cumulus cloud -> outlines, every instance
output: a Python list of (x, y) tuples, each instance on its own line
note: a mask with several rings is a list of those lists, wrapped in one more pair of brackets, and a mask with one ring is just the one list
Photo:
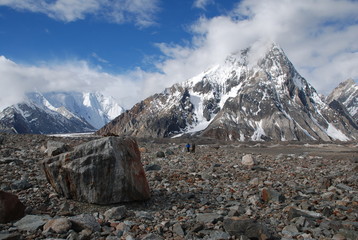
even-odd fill
[(140, 90), (142, 83), (133, 81), (134, 73), (127, 75), (111, 75), (91, 66), (86, 61), (68, 61), (61, 64), (38, 66), (27, 66), (18, 64), (0, 55), (0, 74), (1, 78), (0, 101), (0, 110), (10, 105), (17, 103), (24, 98), (26, 92), (33, 91), (47, 92), (52, 91), (87, 91), (91, 92), (100, 91), (115, 96), (120, 96), (118, 99), (123, 106), (129, 107), (139, 99), (142, 93)]
[(293, 1), (271, 0), (245, 0), (240, 2), (228, 15), (211, 18), (202, 18), (192, 25), (193, 40), (187, 45), (170, 45), (163, 43), (158, 45), (164, 54), (169, 58), (158, 66), (166, 75), (177, 81), (181, 81), (195, 74), (211, 65), (224, 60), (229, 54), (253, 45), (257, 49), (263, 49), (268, 43), (275, 42), (281, 46), (298, 70), (318, 91), (326, 94), (342, 81), (348, 78), (358, 79), (358, 60), (357, 56), (358, 48), (358, 2), (347, 0), (319, 0)]
[(0, 0), (0, 6), (7, 6), (15, 9), (41, 13), (45, 14), (54, 19), (66, 22), (70, 22), (86, 18), (86, 16), (91, 14), (102, 17), (111, 22), (117, 23), (132, 22), (141, 27), (146, 27), (155, 24), (155, 16), (159, 9), (158, 4), (159, 0), (150, 0), (152, 1), (144, 0), (57, 0), (53, 1), (43, 0)]

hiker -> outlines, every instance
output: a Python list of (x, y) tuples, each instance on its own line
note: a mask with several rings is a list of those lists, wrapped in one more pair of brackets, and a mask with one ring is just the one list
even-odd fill
[(195, 153), (195, 148), (196, 146), (194, 142), (192, 145), (191, 152), (194, 153)]
[(187, 143), (186, 148), (187, 148), (187, 152), (190, 152), (190, 145), (191, 144)]

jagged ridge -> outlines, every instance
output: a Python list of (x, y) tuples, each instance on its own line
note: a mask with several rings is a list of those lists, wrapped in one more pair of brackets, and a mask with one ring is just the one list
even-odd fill
[(99, 134), (122, 134), (143, 137), (166, 137), (179, 136), (183, 134), (191, 134), (228, 140), (326, 140), (324, 141), (357, 139), (357, 131), (346, 118), (323, 102), (313, 87), (302, 78), (288, 59), (281, 48), (274, 44), (257, 62), (252, 62), (251, 50), (247, 49), (228, 57), (224, 64), (215, 66), (193, 78), (182, 83), (176, 84), (159, 94), (154, 95), (135, 105), (131, 110), (127, 111), (98, 131)]

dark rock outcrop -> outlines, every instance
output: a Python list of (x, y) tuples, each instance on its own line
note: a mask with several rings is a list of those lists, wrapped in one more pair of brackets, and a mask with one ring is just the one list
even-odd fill
[(91, 203), (104, 204), (142, 200), (147, 200), (150, 196), (149, 186), (140, 159), (140, 155), (136, 141), (130, 138), (121, 139), (116, 137), (108, 137), (95, 140), (89, 142), (75, 147), (73, 151), (61, 154), (52, 158), (43, 160), (41, 164), (47, 178), (57, 193), (68, 198)]
[(16, 220), (22, 218), (25, 214), (25, 207), (21, 202), (16, 195), (7, 192), (1, 191), (0, 192), (0, 223), (5, 223)]

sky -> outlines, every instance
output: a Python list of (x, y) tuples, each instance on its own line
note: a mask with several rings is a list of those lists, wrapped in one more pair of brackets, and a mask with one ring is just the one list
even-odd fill
[(27, 91), (99, 91), (116, 98), (123, 107), (128, 108), (152, 94), (160, 92), (175, 83), (184, 81), (221, 62), (232, 53), (250, 46), (259, 48), (273, 42), (281, 46), (300, 74), (315, 87), (318, 92), (326, 95), (341, 82), (349, 78), (358, 80), (358, 0), (166, 0), (0, 0), (0, 110), (21, 100)]

